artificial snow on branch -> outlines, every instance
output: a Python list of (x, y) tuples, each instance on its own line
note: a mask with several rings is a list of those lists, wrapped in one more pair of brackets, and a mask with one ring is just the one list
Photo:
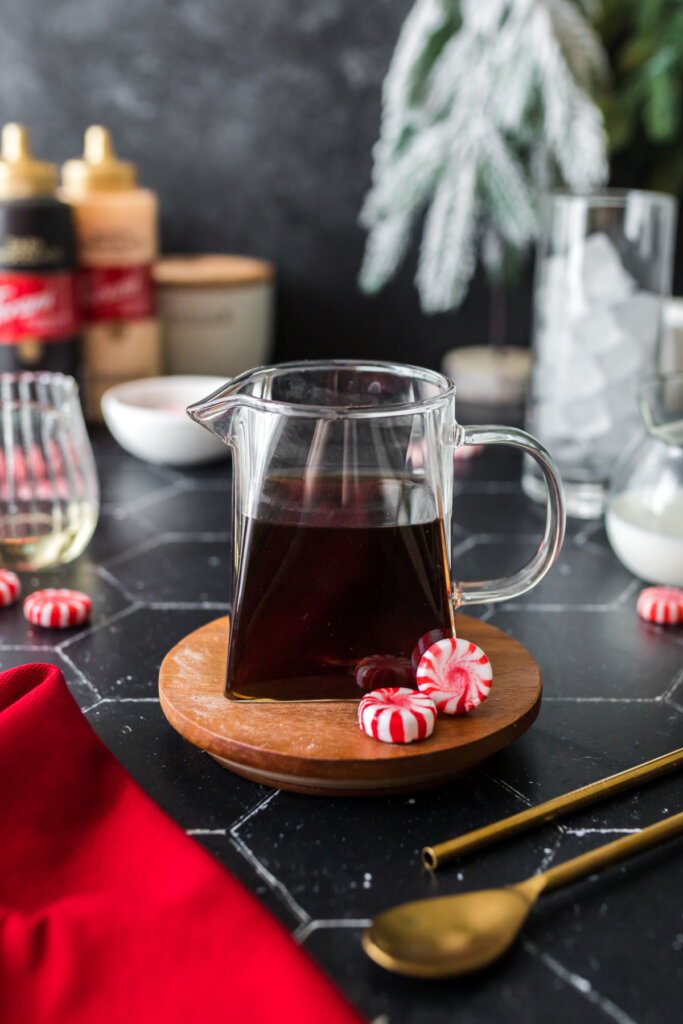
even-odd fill
[(501, 251), (491, 240), (494, 235), (512, 249), (524, 249), (538, 232), (538, 192), (555, 178), (575, 191), (587, 191), (603, 183), (607, 178), (606, 144), (601, 115), (590, 96), (595, 84), (605, 76), (606, 59), (601, 43), (584, 16), (594, 6), (587, 0), (580, 5), (572, 0), (416, 0), (403, 25), (383, 87), (380, 137), (374, 149), (372, 184), (359, 218), (369, 232), (359, 281), (366, 292), (377, 292), (395, 272), (404, 257), (416, 220), (426, 211), (416, 279), (423, 311), (433, 313), (455, 308), (465, 297), (479, 255)]

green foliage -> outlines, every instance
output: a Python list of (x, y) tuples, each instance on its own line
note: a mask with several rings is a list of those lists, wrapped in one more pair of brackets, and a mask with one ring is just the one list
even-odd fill
[(603, 11), (598, 26), (609, 54), (612, 71), (611, 81), (600, 98), (609, 140), (614, 183), (634, 184), (676, 192), (683, 188), (683, 141), (680, 137), (683, 94), (683, 3), (679, 0), (603, 0)]

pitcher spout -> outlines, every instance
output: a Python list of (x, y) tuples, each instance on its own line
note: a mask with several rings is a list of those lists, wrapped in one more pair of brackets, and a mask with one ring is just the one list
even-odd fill
[(200, 401), (194, 403), (186, 408), (186, 412), (191, 418), (213, 434), (226, 444), (231, 444), (231, 428), (234, 412), (239, 403), (239, 387), (235, 388), (235, 380), (220, 388)]

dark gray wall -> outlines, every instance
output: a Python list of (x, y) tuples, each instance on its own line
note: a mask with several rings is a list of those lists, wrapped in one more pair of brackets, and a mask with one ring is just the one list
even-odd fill
[[(442, 352), (453, 345), (480, 341), (487, 336), (488, 291), (480, 280), (459, 314), (426, 319), (420, 312), (412, 281), (414, 262), (376, 299), (360, 296), (355, 285), (365, 237), (355, 222), (369, 180), (371, 148), (378, 131), (380, 87), (409, 0), (137, 0), (0, 0), (0, 119), (26, 122), (39, 155), (59, 162), (80, 152), (84, 126), (98, 121), (112, 128), (120, 154), (139, 163), (141, 180), (161, 194), (164, 251), (234, 251), (272, 258), (280, 276), (276, 358), (370, 356), (438, 365)], [(522, 288), (511, 299), (509, 340), (525, 342), (528, 336), (528, 288)]]

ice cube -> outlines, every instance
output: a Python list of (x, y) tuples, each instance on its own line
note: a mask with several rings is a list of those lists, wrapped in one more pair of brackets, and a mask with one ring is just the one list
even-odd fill
[(534, 409), (532, 429), (544, 440), (550, 440), (571, 434), (571, 430), (564, 416), (562, 406), (554, 400), (538, 401)]
[(577, 346), (583, 351), (592, 355), (597, 355), (607, 352), (619, 346), (624, 337), (624, 331), (611, 310), (596, 308), (578, 320), (572, 327), (572, 333), (576, 341)]
[(653, 353), (659, 331), (662, 308), (662, 301), (660, 297), (650, 292), (640, 291), (624, 301), (615, 305), (611, 311), (616, 322), (622, 330), (637, 340), (648, 354)]
[(585, 298), (588, 306), (609, 306), (624, 300), (636, 289), (636, 282), (632, 276), (623, 266), (618, 251), (605, 233), (597, 232), (586, 238), (582, 251), (582, 269), (581, 276)]
[(584, 315), (588, 309), (581, 277), (581, 266), (571, 253), (560, 253), (547, 257), (540, 266), (534, 295), (536, 313), (539, 320), (554, 327), (564, 325)]
[(555, 351), (547, 346), (543, 352), (538, 352), (533, 374), (533, 394), (541, 398), (558, 398), (562, 401), (589, 396), (598, 392), (607, 385), (608, 379), (598, 361), (589, 354), (582, 352), (571, 335), (565, 332), (555, 335)]
[(610, 386), (604, 393), (604, 398), (610, 415), (615, 423), (624, 422), (632, 423), (639, 421), (640, 417), (637, 393), (639, 385), (638, 379), (628, 382), (618, 382)]
[(596, 361), (609, 385), (634, 381), (641, 373), (645, 359), (645, 354), (641, 345), (631, 337), (624, 334), (619, 345), (596, 357)]
[(598, 394), (563, 404), (562, 412), (571, 433), (577, 440), (592, 440), (601, 437), (609, 432), (612, 427), (612, 420), (602, 394)]

